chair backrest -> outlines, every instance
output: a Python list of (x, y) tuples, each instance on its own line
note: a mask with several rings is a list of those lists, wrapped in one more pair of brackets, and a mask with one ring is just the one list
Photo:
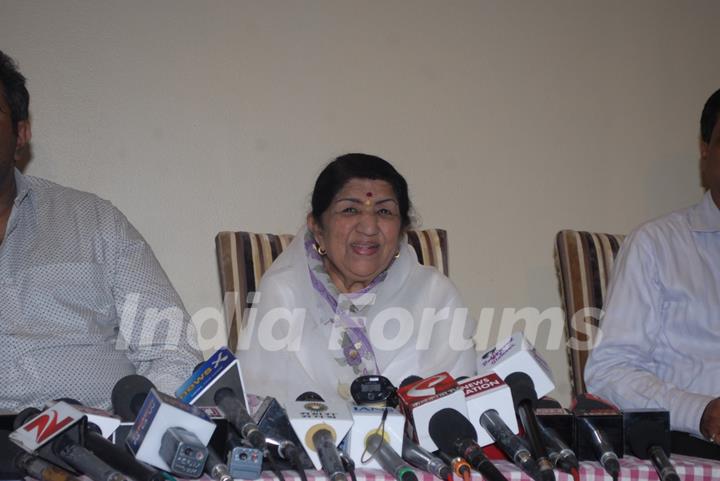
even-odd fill
[[(588, 342), (588, 337), (584, 331), (575, 329), (582, 323), (598, 326), (598, 315), (603, 306), (611, 271), (621, 244), (625, 236), (581, 231), (563, 230), (556, 235), (555, 252), (556, 269), (559, 280), (561, 302), (565, 315), (565, 328), (566, 340), (575, 339), (581, 343)], [(590, 349), (575, 349), (569, 342), (566, 347), (568, 358), (570, 383), (573, 395), (584, 393), (586, 389), (583, 373)], [(572, 322), (576, 312), (578, 317)]]
[[(261, 234), (238, 231), (225, 231), (217, 234), (215, 239), (221, 289), (226, 315), (226, 322), (229, 327), (228, 346), (232, 351), (236, 349), (242, 317), (245, 309), (252, 306), (252, 296), (260, 282), (261, 277), (292, 240), (294, 236), (287, 234)], [(416, 252), (420, 263), (438, 268), (443, 274), (448, 275), (448, 256), (447, 233), (441, 229), (428, 229), (424, 230), (412, 230), (407, 233), (408, 242)]]

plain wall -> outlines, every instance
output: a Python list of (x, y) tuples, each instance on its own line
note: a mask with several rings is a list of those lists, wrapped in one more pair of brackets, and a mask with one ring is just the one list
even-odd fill
[[(503, 309), (537, 308), (540, 312), (560, 305), (553, 260), (554, 234), (563, 227), (623, 234), (642, 221), (696, 201), (701, 195), (698, 171), (698, 121), (703, 102), (719, 85), (720, 65), (717, 61), (719, 1), (631, 1), (361, 1), (327, 0), (199, 1), (195, 0), (51, 1), (0, 0), (0, 48), (15, 58), (29, 81), (34, 135), (28, 173), (99, 194), (120, 208), (148, 240), (191, 311), (221, 306), (213, 237), (221, 229), (295, 233), (304, 220), (314, 179), (327, 160), (349, 151), (373, 152), (390, 160), (407, 178), (422, 225), (449, 230), (451, 276), (476, 317), (482, 308), (494, 308), (497, 322)], [(555, 372), (560, 400), (569, 399), (565, 350), (540, 348)], [(203, 334), (211, 336), (214, 324), (207, 323)]]

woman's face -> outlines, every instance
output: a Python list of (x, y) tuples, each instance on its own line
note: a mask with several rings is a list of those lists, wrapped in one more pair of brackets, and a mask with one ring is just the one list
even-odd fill
[(308, 227), (314, 235), (319, 247), (327, 251), (324, 261), (326, 270), (340, 292), (354, 292), (367, 286), (375, 277), (386, 269), (398, 251), (401, 232), (401, 220), (398, 201), (391, 185), (387, 181), (356, 178), (349, 180), (338, 193), (321, 217), (322, 226), (317, 223), (311, 215), (308, 216)]

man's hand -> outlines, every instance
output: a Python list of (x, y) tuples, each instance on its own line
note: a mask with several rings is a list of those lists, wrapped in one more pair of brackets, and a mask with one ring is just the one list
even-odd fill
[(716, 398), (709, 403), (706, 407), (701, 418), (700, 425), (700, 431), (703, 436), (712, 442), (720, 444), (720, 398)]

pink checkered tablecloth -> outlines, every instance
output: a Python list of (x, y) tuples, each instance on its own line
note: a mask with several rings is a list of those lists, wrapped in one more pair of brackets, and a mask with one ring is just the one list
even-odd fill
[[(679, 455), (673, 455), (671, 460), (682, 481), (703, 481), (720, 480), (720, 461), (715, 461)], [(620, 460), (621, 468), (620, 481), (653, 481), (659, 478), (650, 460), (641, 460), (632, 456), (627, 456)], [(597, 462), (581, 462), (580, 481), (612, 481), (612, 479)], [(532, 479), (508, 461), (493, 461), (509, 481), (532, 481)], [(394, 478), (383, 471), (370, 469), (358, 469), (356, 473), (357, 481), (393, 481)], [(306, 471), (308, 481), (326, 481), (327, 479), (321, 471)], [(420, 471), (416, 471), (419, 481), (438, 481), (433, 475)], [(299, 476), (294, 471), (282, 471), (286, 481), (300, 481)], [(572, 481), (572, 476), (556, 470), (556, 481)], [(278, 481), (276, 477), (270, 472), (263, 472), (263, 481)], [(473, 481), (479, 481), (483, 479), (481, 475), (473, 472)], [(456, 477), (455, 481), (462, 481)]]

